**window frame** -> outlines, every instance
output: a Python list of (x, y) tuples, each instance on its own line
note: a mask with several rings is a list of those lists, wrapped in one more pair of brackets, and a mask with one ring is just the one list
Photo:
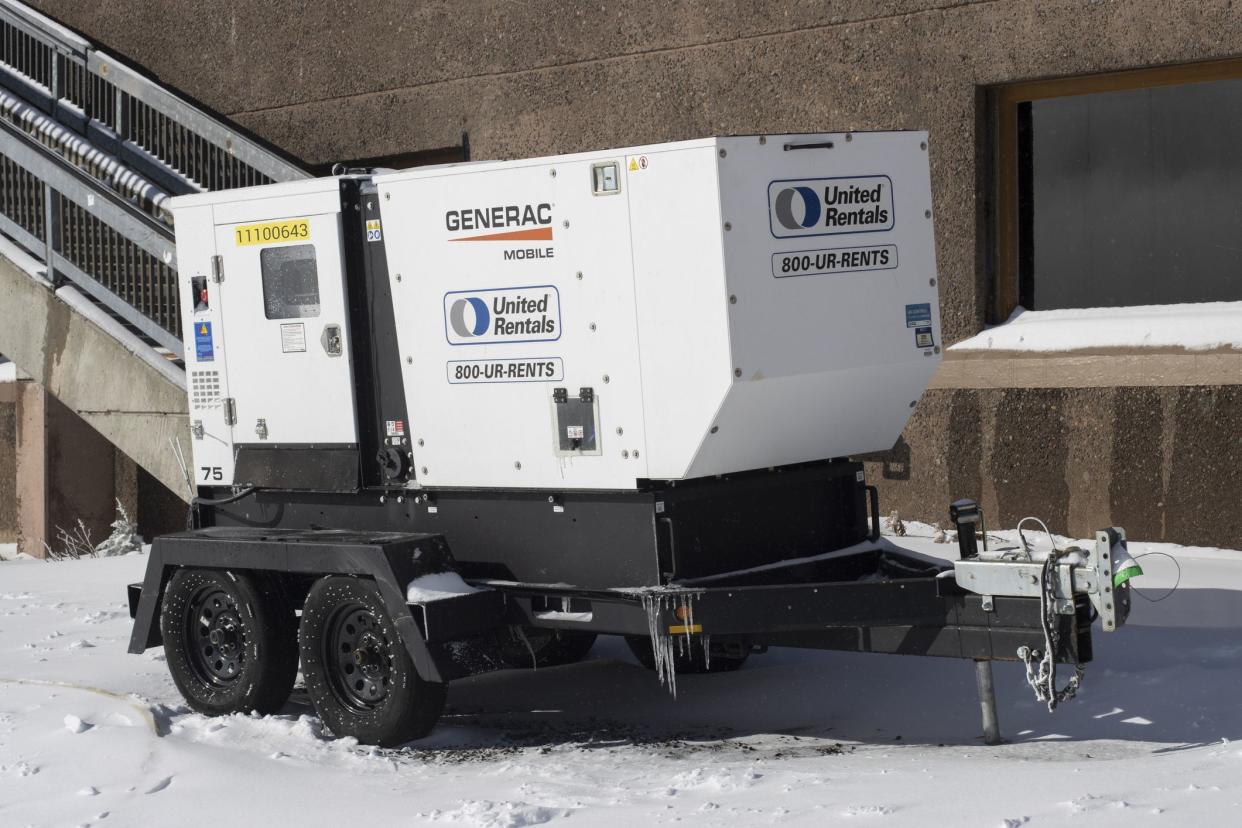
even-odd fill
[(1021, 107), (1037, 100), (1225, 80), (1242, 79), (1242, 58), (1235, 58), (1119, 71), (1089, 75), (1043, 79), (999, 85), (990, 89), (989, 102), (991, 107), (993, 182), (990, 194), (993, 199), (992, 294), (989, 304), (989, 323), (1000, 323), (1007, 319), (1022, 301), (1021, 263), (1028, 240), (1022, 237), (1023, 212), (1030, 207), (1022, 203), (1022, 153), (1029, 150), (1029, 135), (1022, 135)]

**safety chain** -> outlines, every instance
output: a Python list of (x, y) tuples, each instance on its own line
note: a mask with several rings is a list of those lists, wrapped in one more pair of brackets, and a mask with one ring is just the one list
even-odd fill
[(1075, 664), (1075, 674), (1061, 690), (1056, 687), (1056, 667), (1055, 655), (1058, 650), (1060, 635), (1056, 605), (1056, 564), (1071, 552), (1072, 548), (1061, 550), (1054, 548), (1050, 550), (1042, 568), (1040, 598), (1041, 620), (1045, 641), (1044, 651), (1033, 651), (1027, 646), (1020, 647), (1017, 652), (1025, 665), (1028, 684), (1032, 687), (1038, 700), (1046, 702), (1050, 713), (1054, 711), (1058, 704), (1074, 697), (1081, 685), (1085, 668), (1082, 663)]

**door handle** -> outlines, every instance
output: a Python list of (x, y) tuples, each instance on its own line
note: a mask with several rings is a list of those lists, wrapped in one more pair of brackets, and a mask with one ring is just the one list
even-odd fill
[(343, 355), (343, 344), (341, 326), (336, 324), (327, 324), (324, 328), (321, 338), (321, 343), (328, 356), (337, 357)]

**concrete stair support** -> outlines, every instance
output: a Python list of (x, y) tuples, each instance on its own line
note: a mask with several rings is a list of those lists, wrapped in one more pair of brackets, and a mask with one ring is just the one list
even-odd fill
[[(41, 276), (42, 265), (9, 245), (0, 248), (0, 348), (39, 388), (18, 391), (18, 430), (33, 439), (40, 427), (27, 416), (42, 407), (41, 423), (55, 423), (48, 410), (63, 408), (80, 418), (104, 439), (184, 501), (190, 497), (183, 471), (170, 445), (177, 440), (188, 457), (191, 443), (183, 372), (90, 304), (73, 288), (56, 289)], [(104, 455), (65, 443), (73, 453), (64, 455), (62, 466), (70, 470), (76, 463), (83, 477), (113, 477), (113, 468), (104, 466)], [(42, 390), (56, 399), (51, 404), (37, 405)], [(18, 492), (21, 496), (23, 460), (18, 456)], [(19, 454), (25, 437), (19, 434)], [(29, 410), (21, 404), (30, 398)]]

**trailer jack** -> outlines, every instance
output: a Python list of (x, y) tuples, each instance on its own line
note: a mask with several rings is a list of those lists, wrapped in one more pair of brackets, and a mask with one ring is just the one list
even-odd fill
[[(988, 551), (982, 511), (973, 500), (959, 500), (950, 506), (950, 516), (957, 528), (961, 560), (954, 564), (954, 579), (960, 587), (981, 596), (984, 609), (991, 610), (995, 596), (1039, 598), (1044, 645), (1040, 650), (1023, 643), (1016, 652), (1026, 667), (1027, 680), (1039, 700), (1046, 703), (1050, 712), (1075, 695), (1081, 685), (1086, 665), (1081, 661), (1074, 664), (1074, 674), (1063, 687), (1057, 687), (1055, 654), (1060, 645), (1059, 615), (1075, 616), (1080, 610), (1074, 596), (1085, 596), (1106, 633), (1116, 631), (1127, 619), (1130, 608), (1130, 578), (1143, 573), (1129, 553), (1124, 530), (1117, 527), (1097, 531), (1094, 546), (1089, 549), (1073, 546), (1058, 549), (1050, 532), (1043, 528), (1050, 541), (1050, 549), (1036, 554), (1025, 541), (1021, 526), (1034, 518), (1027, 518), (1018, 524), (1021, 546)], [(976, 664), (985, 742), (994, 744), (1000, 741), (990, 663), (979, 660)], [(975, 525), (982, 529), (983, 553), (978, 550)]]

